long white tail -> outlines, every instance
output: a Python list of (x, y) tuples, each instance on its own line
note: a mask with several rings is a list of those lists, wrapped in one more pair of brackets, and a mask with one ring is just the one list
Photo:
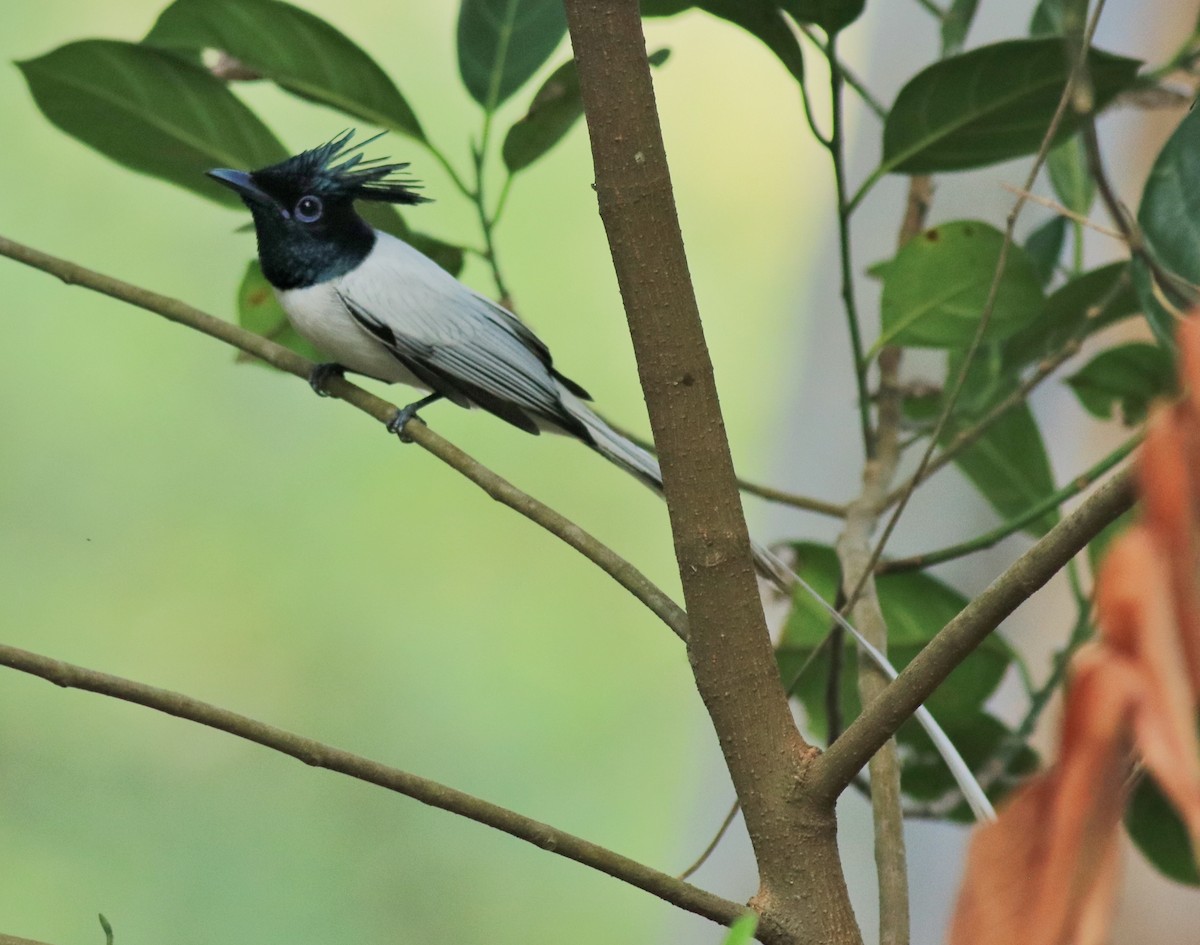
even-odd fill
[[(561, 389), (563, 405), (589, 430), (594, 448), (606, 458), (661, 494), (662, 482), (660, 467), (654, 456), (614, 430), (582, 401), (566, 390)], [(751, 541), (752, 553), (757, 570), (790, 599), (799, 587), (815, 600), (857, 643), (860, 649), (891, 680), (897, 679), (898, 672), (885, 655), (867, 640), (807, 582), (767, 547)], [(914, 714), (918, 722), (924, 728), (951, 772), (977, 820), (994, 820), (995, 813), (984, 791), (949, 738), (925, 707), (921, 705)]]

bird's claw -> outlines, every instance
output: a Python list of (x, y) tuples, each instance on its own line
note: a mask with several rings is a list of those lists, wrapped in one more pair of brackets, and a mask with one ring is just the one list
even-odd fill
[(423, 422), (416, 412), (422, 406), (421, 402), (416, 402), (398, 410), (396, 414), (387, 424), (387, 430), (391, 433), (396, 434), (402, 443), (413, 443), (413, 438), (405, 432), (406, 425), (412, 420)]
[(345, 369), (342, 365), (335, 363), (322, 363), (315, 366), (309, 375), (308, 382), (315, 393), (322, 397), (328, 397), (329, 393), (326, 387), (329, 380), (334, 377), (343, 378)]

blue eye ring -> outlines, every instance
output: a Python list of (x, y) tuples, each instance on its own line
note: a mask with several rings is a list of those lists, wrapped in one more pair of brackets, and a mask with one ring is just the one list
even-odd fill
[(294, 210), (294, 218), (303, 223), (312, 223), (320, 219), (323, 212), (323, 204), (319, 197), (311, 195), (304, 195), (297, 203)]

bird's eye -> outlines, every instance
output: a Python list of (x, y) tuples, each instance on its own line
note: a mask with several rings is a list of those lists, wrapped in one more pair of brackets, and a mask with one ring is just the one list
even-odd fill
[(303, 223), (313, 223), (321, 217), (323, 210), (322, 201), (317, 197), (310, 195), (301, 197), (296, 206), (294, 212), (295, 218)]

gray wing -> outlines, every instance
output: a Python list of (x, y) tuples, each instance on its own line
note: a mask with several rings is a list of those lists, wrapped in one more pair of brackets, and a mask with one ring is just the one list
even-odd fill
[(466, 287), (406, 244), (381, 237), (366, 263), (339, 281), (338, 293), (352, 317), (430, 388), (462, 406), (476, 405), (529, 432), (539, 433), (538, 420), (548, 421), (590, 442), (588, 430), (562, 405), (559, 382), (582, 397), (587, 394), (554, 371), (547, 348), (515, 316)]

